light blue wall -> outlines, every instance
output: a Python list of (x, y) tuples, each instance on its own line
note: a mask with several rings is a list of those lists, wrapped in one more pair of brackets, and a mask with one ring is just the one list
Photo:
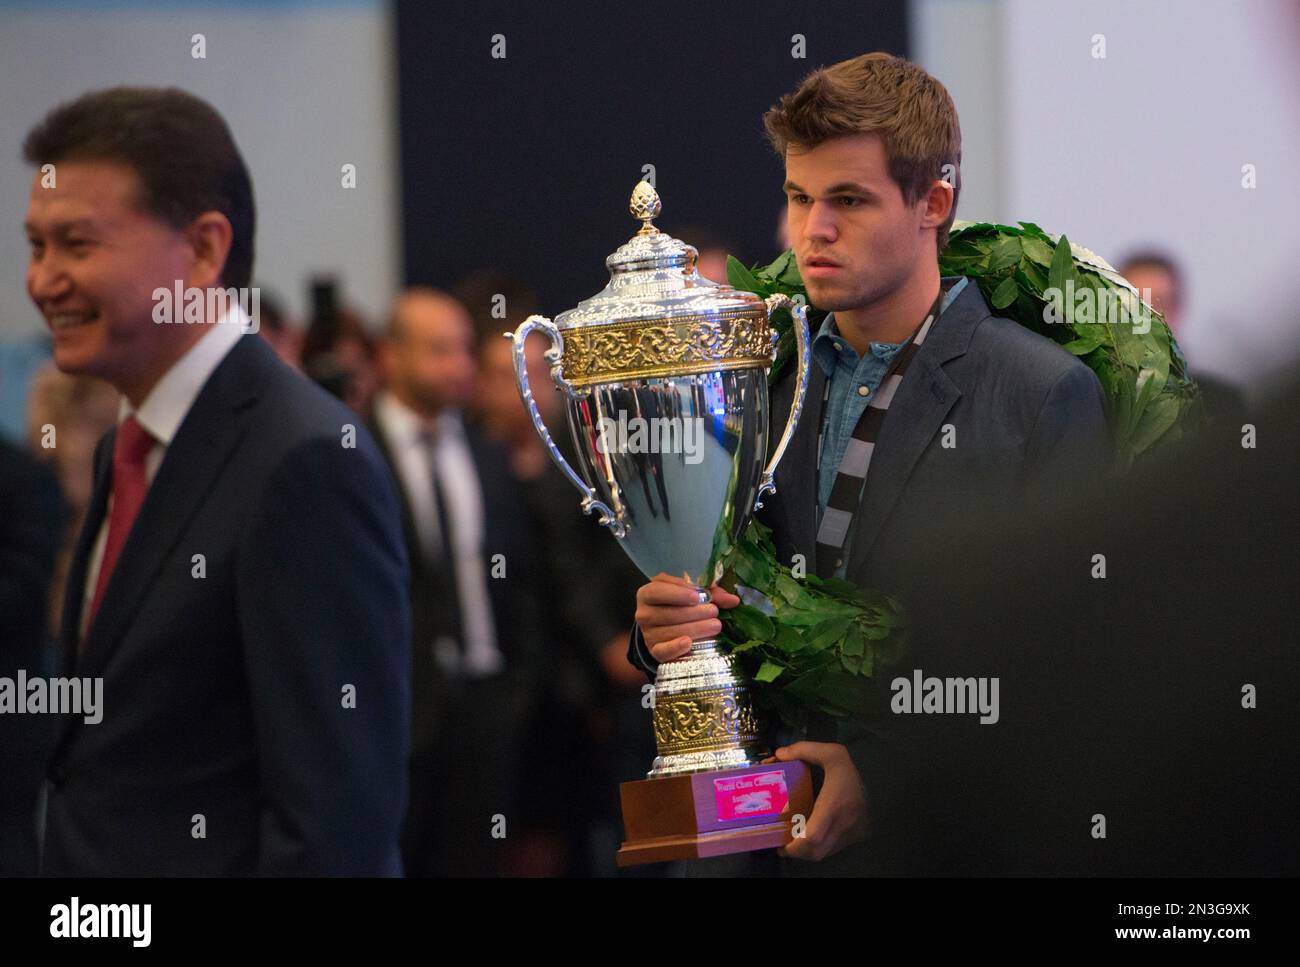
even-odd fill
[[(181, 86), (210, 101), (225, 116), (251, 170), (258, 209), (256, 276), (260, 283), (288, 300), (295, 313), (305, 309), (307, 273), (334, 270), (343, 278), (345, 296), (372, 316), (382, 312), (398, 279), (398, 204), (394, 94), (395, 67), (388, 5), (377, 1), (283, 2), (0, 4), (0, 305), (0, 334), (23, 335), (42, 326), (25, 293), (26, 244), (21, 229), (33, 172), (21, 160), (21, 139), (49, 108), (88, 90), (122, 83)], [(344, 163), (358, 166), (357, 188), (346, 190), (339, 184)], [(206, 36), (207, 58), (193, 59), (190, 38), (198, 32)]]
[[(1300, 230), (1300, 182), (1294, 176), (1300, 140), (1300, 11), (1274, 0), (1244, 0), (1230, 4), (1196, 0), (1089, 0), (912, 0), (917, 59), (950, 86), (961, 116), (965, 144), (963, 218), (1029, 219), (1115, 261), (1136, 246), (1156, 244), (1180, 256), (1187, 270), (1189, 307), (1183, 343), (1194, 365), (1242, 380), (1274, 374), (1300, 351), (1300, 318), (1291, 295)], [(1248, 163), (1256, 168), (1257, 188), (1243, 189), (1241, 168)], [(1092, 56), (1097, 33), (1106, 36), (1106, 58)]]

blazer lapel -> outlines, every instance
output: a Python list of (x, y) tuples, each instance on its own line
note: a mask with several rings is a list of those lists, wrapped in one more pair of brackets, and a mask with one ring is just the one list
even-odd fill
[(912, 362), (912, 366), (889, 406), (871, 461), (862, 501), (855, 516), (848, 574), (855, 576), (864, 565), (867, 555), (899, 498), (914, 467), (941, 427), (945, 418), (962, 393), (933, 359), (926, 360), (923, 346)]
[(243, 336), (235, 345), (206, 382), (168, 448), (110, 578), (98, 613), (89, 630), (82, 652), (78, 674), (85, 676), (97, 675), (118, 643), (167, 556), (200, 506), (247, 428), (246, 406), (257, 396), (255, 370), (260, 368), (257, 356), (263, 349), (256, 336)]
[(976, 285), (969, 281), (936, 323), (916, 355), (886, 414), (872, 457), (862, 500), (855, 516), (847, 574), (853, 577), (860, 575), (886, 519), (895, 506), (913, 470), (961, 395), (961, 390), (942, 367), (950, 361), (964, 355), (978, 325), (991, 314)]

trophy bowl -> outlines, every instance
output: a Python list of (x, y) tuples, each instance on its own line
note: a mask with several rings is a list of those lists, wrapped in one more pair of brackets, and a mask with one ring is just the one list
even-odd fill
[[(513, 334), (515, 371), (522, 401), (554, 462), (581, 494), (581, 509), (597, 515), (647, 578), (663, 573), (685, 577), (706, 603), (709, 586), (721, 576), (723, 551), (741, 532), (766, 493), (774, 492), (774, 472), (797, 424), (806, 392), (810, 351), (805, 307), (784, 296), (759, 297), (705, 279), (695, 270), (699, 252), (652, 225), (662, 206), (654, 188), (643, 180), (632, 193), (631, 212), (643, 223), (636, 235), (605, 260), (611, 280), (603, 291), (554, 319), (531, 315)], [(746, 680), (733, 658), (711, 637), (695, 641), (687, 656), (660, 665), (650, 697), (657, 753), (646, 778), (620, 785), (626, 839), (616, 858), (620, 866), (781, 846), (790, 840), (793, 818), (811, 811), (811, 780), (804, 762), (770, 762)], [(577, 454), (575, 470), (560, 454), (535, 404), (525, 365), (524, 342), (534, 330), (548, 336), (552, 381), (566, 397), (566, 416)], [(794, 403), (770, 460), (768, 374), (776, 342), (769, 315), (782, 306), (790, 309), (795, 325), (798, 368)]]

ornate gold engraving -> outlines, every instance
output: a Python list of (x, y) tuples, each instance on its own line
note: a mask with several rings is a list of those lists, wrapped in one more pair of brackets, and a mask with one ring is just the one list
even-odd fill
[(747, 367), (765, 367), (771, 364), (772, 338), (766, 315), (762, 310), (729, 316), (691, 316), (669, 319), (573, 328), (564, 331), (563, 377), (574, 386), (658, 376), (676, 376)]
[(758, 735), (758, 723), (746, 695), (726, 688), (706, 691), (695, 691), (676, 697), (657, 699), (653, 712), (653, 724), (658, 752), (663, 756), (702, 750), (720, 750), (735, 746), (747, 740), (751, 741)]

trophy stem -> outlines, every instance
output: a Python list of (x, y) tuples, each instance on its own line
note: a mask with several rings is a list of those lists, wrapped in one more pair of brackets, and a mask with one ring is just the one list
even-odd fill
[(659, 665), (654, 690), (653, 722), (658, 753), (646, 777), (651, 779), (698, 772), (738, 768), (760, 763), (767, 753), (762, 744), (758, 719), (746, 683), (733, 656), (721, 652), (717, 638), (694, 640), (691, 652), (679, 659)]

